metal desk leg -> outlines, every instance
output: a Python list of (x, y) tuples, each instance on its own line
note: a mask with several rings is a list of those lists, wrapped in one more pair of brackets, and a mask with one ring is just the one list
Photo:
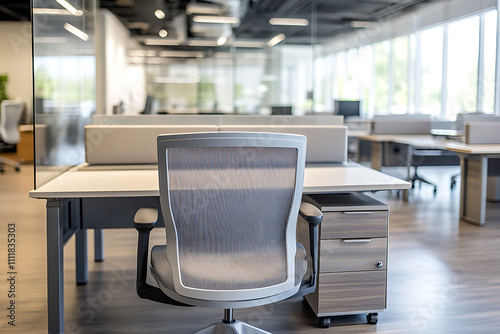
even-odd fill
[(95, 229), (94, 232), (94, 249), (95, 257), (94, 255), (95, 262), (101, 262), (104, 260), (103, 251), (103, 230), (101, 229)]
[(76, 281), (77, 285), (83, 285), (87, 283), (88, 279), (87, 254), (87, 230), (80, 230), (76, 233), (75, 240), (75, 250), (76, 254), (75, 258), (76, 262)]
[(64, 333), (64, 290), (63, 267), (63, 228), (64, 218), (61, 208), (67, 204), (63, 200), (49, 199), (46, 204), (47, 222), (47, 272), (48, 316), (48, 334)]
[(485, 224), (486, 202), (488, 167), (488, 157), (484, 156), (461, 156), (461, 185), (460, 208), (460, 217), (463, 221), (482, 226)]

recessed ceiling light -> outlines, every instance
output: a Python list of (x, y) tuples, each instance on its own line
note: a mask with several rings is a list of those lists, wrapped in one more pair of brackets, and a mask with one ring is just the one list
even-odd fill
[(170, 39), (150, 38), (144, 40), (144, 44), (153, 46), (168, 45), (180, 45), (182, 41)]
[(220, 46), (224, 45), (226, 43), (227, 39), (225, 36), (221, 36), (217, 41), (217, 45)]
[(271, 47), (272, 47), (284, 40), (286, 36), (283, 34), (279, 34), (270, 39), (267, 43), (268, 46)]
[(159, 36), (163, 38), (167, 36), (168, 34), (168, 33), (165, 29), (161, 29), (159, 32)]
[(234, 47), (245, 48), (261, 48), (265, 47), (266, 43), (266, 42), (261, 41), (243, 40), (237, 40), (232, 43), (232, 44)]
[(159, 19), (163, 19), (165, 18), (165, 14), (161, 9), (157, 9), (155, 12), (155, 16)]
[(187, 15), (196, 14), (220, 14), (222, 13), (222, 9), (218, 6), (206, 5), (199, 3), (188, 3), (186, 7), (186, 13)]
[(76, 16), (80, 16), (84, 13), (80, 10), (78, 10), (66, 1), (64, 0), (56, 0), (57, 2), (72, 14)]
[(373, 26), (374, 22), (368, 21), (351, 21), (350, 26), (356, 28), (371, 28)]
[(239, 18), (235, 17), (215, 16), (194, 16), (192, 21), (199, 23), (219, 23), (234, 24), (238, 24), (239, 22)]
[(74, 35), (78, 37), (84, 41), (87, 41), (89, 36), (85, 33), (79, 29), (68, 23), (65, 23), (64, 25), (64, 29), (65, 29)]
[(268, 22), (272, 25), (276, 25), (295, 26), (308, 26), (310, 22), (306, 19), (290, 18), (271, 18)]

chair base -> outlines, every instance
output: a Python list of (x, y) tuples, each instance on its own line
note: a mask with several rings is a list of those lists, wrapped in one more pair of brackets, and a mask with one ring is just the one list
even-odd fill
[(193, 333), (195, 334), (271, 334), (271, 333), (237, 320), (231, 323), (227, 323), (221, 322), (213, 324)]
[(8, 159), (4, 157), (0, 157), (0, 172), (3, 173), (4, 171), (4, 165), (9, 165), (13, 167), (18, 173), (20, 170), (21, 164), (15, 161)]

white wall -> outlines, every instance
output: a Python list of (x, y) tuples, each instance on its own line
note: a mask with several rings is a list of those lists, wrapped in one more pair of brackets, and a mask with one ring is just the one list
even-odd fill
[(143, 65), (129, 64), (128, 53), (129, 49), (141, 49), (138, 43), (131, 38), (128, 30), (113, 14), (106, 10), (100, 10), (97, 15), (96, 36), (96, 44), (97, 108), (96, 114), (112, 114), (113, 110), (113, 106), (123, 102), (126, 114), (133, 114), (141, 111), (144, 105), (146, 90), (145, 70)]
[(32, 84), (32, 55), (31, 32), (31, 22), (0, 22), (0, 74), (8, 74), (7, 92), (9, 99), (18, 99), (25, 103), (27, 116), (26, 121), (30, 121), (31, 119), (33, 85)]

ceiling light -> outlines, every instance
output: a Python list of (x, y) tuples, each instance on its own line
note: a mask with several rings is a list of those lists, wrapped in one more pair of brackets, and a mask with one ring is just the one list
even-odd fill
[(227, 39), (225, 36), (221, 36), (217, 41), (217, 45), (219, 46), (223, 46), (226, 43)]
[(155, 16), (159, 19), (163, 19), (165, 18), (165, 14), (161, 9), (157, 9), (155, 12)]
[(276, 25), (295, 26), (307, 26), (310, 24), (309, 23), (307, 19), (289, 18), (271, 18), (268, 22), (272, 25)]
[(195, 39), (187, 41), (187, 45), (190, 46), (201, 46), (210, 47), (214, 46), (214, 47), (218, 45), (217, 42), (218, 41), (210, 40), (204, 40), (198, 39)]
[(170, 45), (170, 46), (174, 45), (180, 45), (181, 42), (178, 40), (169, 39), (149, 38), (150, 39), (145, 39), (144, 42), (145, 45), (155, 46)]
[(80, 10), (78, 10), (66, 1), (64, 0), (56, 0), (57, 2), (72, 14), (76, 16), (80, 16), (84, 13)]
[(165, 38), (168, 34), (168, 33), (165, 29), (161, 29), (159, 32), (159, 36), (163, 38)]
[(283, 34), (279, 34), (270, 39), (267, 43), (268, 46), (271, 47), (272, 47), (284, 40), (286, 36)]
[(65, 23), (64, 26), (65, 29), (71, 33), (78, 37), (84, 41), (87, 41), (89, 36), (85, 33), (79, 29), (68, 23)]
[(222, 12), (222, 9), (216, 6), (206, 5), (201, 4), (197, 3), (188, 3), (186, 7), (186, 13), (187, 15), (198, 14), (219, 14), (219, 16)]
[(146, 55), (146, 51), (144, 50), (129, 50), (128, 55), (130, 57), (144, 57)]
[(239, 22), (239, 18), (235, 17), (215, 16), (194, 16), (192, 21), (199, 23), (219, 23), (234, 24), (238, 24)]
[[(45, 8), (33, 8), (33, 14), (37, 14), (54, 15), (70, 15), (71, 13), (67, 12), (69, 11), (65, 9)], [(80, 16), (84, 13), (81, 11), (76, 10), (74, 15), (76, 16)]]
[(35, 37), (34, 39), (34, 43), (40, 43), (59, 44), (63, 44), (68, 42), (68, 38), (64, 37)]
[(351, 21), (350, 26), (356, 28), (371, 28), (373, 26), (374, 22), (368, 21)]
[(160, 57), (179, 57), (183, 58), (190, 57), (202, 57), (204, 56), (203, 52), (193, 51), (160, 51), (159, 54)]
[(235, 47), (244, 48), (261, 48), (265, 47), (266, 43), (261, 41), (254, 41), (236, 40), (238, 41), (235, 41), (231, 44)]

